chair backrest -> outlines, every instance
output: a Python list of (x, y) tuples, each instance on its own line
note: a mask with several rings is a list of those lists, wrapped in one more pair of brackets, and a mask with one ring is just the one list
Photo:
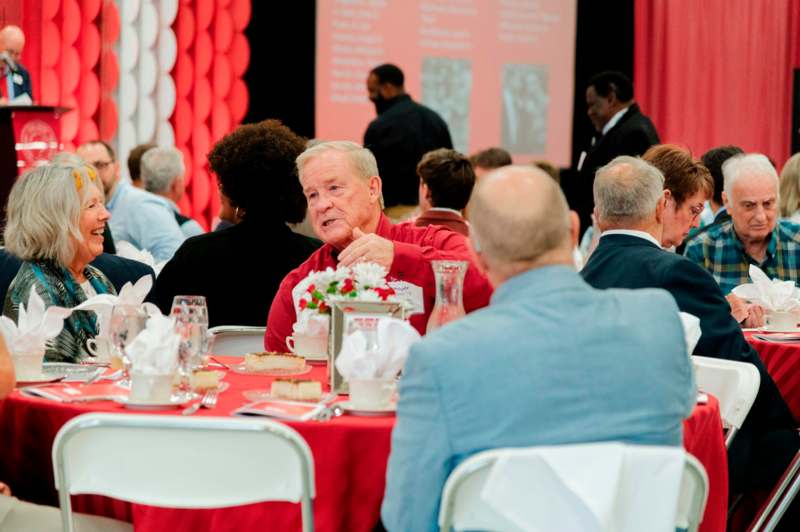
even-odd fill
[(260, 352), (264, 350), (264, 339), (266, 327), (240, 326), (218, 326), (209, 329), (209, 334), (213, 337), (212, 352), (217, 355), (230, 356), (243, 356), (248, 353), (256, 352)]
[[(600, 443), (547, 447), (536, 447), (516, 449), (496, 449), (475, 454), (460, 464), (449, 476), (443, 490), (440, 506), (439, 521), (440, 530), (484, 530), (498, 532), (519, 532), (523, 530), (507, 507), (501, 511), (488, 500), (486, 491), (493, 470), (502, 459), (530, 459), (531, 453), (550, 452), (555, 448), (563, 451), (577, 473), (576, 478), (564, 480), (566, 487), (573, 480), (580, 482), (579, 476), (592, 475), (586, 471), (600, 459), (593, 451), (597, 449), (600, 456), (610, 444)], [(677, 447), (665, 447), (612, 444), (638, 453), (638, 461), (650, 453), (663, 460), (662, 450), (682, 460), (682, 470), (678, 470), (676, 488), (680, 491), (672, 494), (675, 512), (674, 521), (667, 523), (648, 522), (648, 530), (672, 530), (679, 528), (693, 532), (697, 530), (705, 507), (708, 489), (708, 480), (703, 466), (692, 456)], [(611, 474), (607, 483), (593, 481), (600, 499), (609, 495), (613, 498), (610, 515), (624, 516), (643, 503), (659, 508), (669, 503), (663, 498), (663, 492), (643, 493), (636, 475), (641, 473), (634, 464), (643, 464), (639, 461), (621, 465), (618, 479)], [(559, 521), (558, 530), (587, 530), (584, 519), (581, 527), (573, 528), (564, 525), (575, 514), (587, 511), (580, 504), (563, 506), (554, 494), (553, 486), (542, 480), (545, 475), (527, 475), (523, 474), (525, 482), (521, 487), (514, 479), (500, 478), (495, 481), (506, 483), (520, 493), (519, 506), (533, 507), (532, 501), (542, 501), (541, 505), (547, 507), (548, 519)], [(511, 462), (511, 468), (524, 467), (524, 462)], [(662, 468), (663, 461), (659, 461), (652, 466), (657, 470)], [(566, 492), (573, 492), (574, 484), (566, 488)], [(509, 470), (507, 462), (501, 474)], [(622, 529), (618, 521), (613, 529)], [(494, 494), (504, 499), (507, 494)]]
[(57, 434), (53, 447), (53, 464), (65, 531), (72, 531), (70, 494), (99, 494), (134, 503), (173, 508), (219, 508), (271, 500), (301, 502), (304, 530), (313, 530), (314, 467), (311, 452), (305, 440), (290, 427), (266, 419), (252, 419), (111, 414), (93, 413), (79, 416), (66, 423)]
[(758, 370), (753, 364), (742, 362), (698, 356), (692, 356), (698, 390), (712, 394), (719, 400), (721, 417), (726, 426), (740, 429), (757, 395), (760, 385), (760, 376)]

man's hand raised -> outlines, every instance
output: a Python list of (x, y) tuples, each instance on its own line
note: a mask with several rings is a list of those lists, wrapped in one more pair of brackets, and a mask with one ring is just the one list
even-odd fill
[(353, 240), (339, 255), (339, 263), (344, 266), (351, 266), (360, 262), (373, 262), (381, 265), (388, 271), (390, 271), (394, 256), (394, 243), (373, 233), (366, 234), (356, 227), (352, 231)]

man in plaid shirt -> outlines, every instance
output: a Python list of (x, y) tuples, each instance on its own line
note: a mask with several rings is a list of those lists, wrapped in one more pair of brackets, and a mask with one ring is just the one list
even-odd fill
[(732, 157), (723, 164), (724, 188), (722, 199), (732, 219), (713, 227), (689, 240), (686, 246), (685, 255), (707, 269), (718, 282), (724, 294), (728, 294), (736, 286), (750, 282), (748, 269), (751, 264), (758, 266), (770, 277), (797, 282), (800, 277), (800, 226), (785, 220), (778, 220), (778, 175), (770, 161), (762, 154), (745, 154)]

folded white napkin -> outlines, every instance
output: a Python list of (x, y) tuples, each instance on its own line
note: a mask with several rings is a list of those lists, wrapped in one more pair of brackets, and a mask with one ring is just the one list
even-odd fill
[(301, 334), (311, 336), (327, 336), (329, 331), (330, 315), (326, 314), (320, 314), (315, 310), (301, 310), (297, 316), (297, 321), (292, 325), (293, 333)]
[(685, 458), (683, 449), (677, 447), (633, 446), (617, 443), (591, 444), (532, 448), (513, 451), (496, 461), (479, 496), (492, 509), (524, 532), (540, 532), (556, 530), (564, 532), (629, 532), (645, 530), (656, 532), (673, 532)]
[(389, 317), (380, 317), (377, 329), (377, 350), (368, 350), (368, 340), (360, 330), (344, 337), (341, 350), (335, 362), (337, 368), (346, 380), (356, 379), (391, 378), (397, 375), (402, 369), (406, 360), (411, 346), (422, 338), (419, 334), (407, 321)]
[(149, 275), (144, 275), (134, 285), (129, 282), (124, 284), (118, 295), (108, 294), (101, 294), (93, 296), (71, 310), (91, 310), (97, 314), (98, 338), (111, 338), (110, 323), (114, 306), (120, 305), (133, 306), (142, 306), (148, 315), (161, 314), (157, 306), (150, 303), (142, 303), (153, 285), (153, 278)]
[(137, 372), (162, 375), (174, 373), (177, 368), (178, 360), (178, 354), (181, 338), (175, 331), (174, 319), (159, 314), (150, 316), (147, 321), (145, 329), (138, 334), (132, 343), (124, 349), (131, 361), (133, 370)]
[(20, 303), (18, 313), (18, 320), (16, 324), (9, 318), (5, 316), (0, 316), (0, 331), (3, 335), (9, 351), (13, 354), (33, 354), (44, 353), (48, 341), (56, 337), (62, 331), (64, 320), (71, 314), (71, 310), (55, 306), (51, 306), (45, 309), (44, 302), (32, 286), (27, 305)]
[(782, 312), (800, 310), (800, 292), (793, 281), (782, 281), (778, 279), (770, 279), (761, 269), (751, 264), (748, 272), (753, 283), (739, 285), (732, 290), (734, 295), (759, 305), (768, 310)]
[(692, 354), (702, 334), (699, 318), (691, 314), (684, 312), (679, 312), (684, 331), (684, 333), (688, 354)]
[(157, 277), (166, 263), (166, 260), (158, 263), (149, 251), (139, 249), (129, 242), (125, 241), (115, 241), (116, 253), (119, 256), (141, 262), (153, 268), (153, 269)]

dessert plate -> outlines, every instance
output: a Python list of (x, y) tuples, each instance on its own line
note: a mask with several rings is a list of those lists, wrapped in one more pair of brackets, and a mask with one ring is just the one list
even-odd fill
[(271, 401), (279, 400), (282, 401), (295, 401), (311, 403), (313, 404), (318, 403), (326, 403), (336, 397), (336, 394), (332, 393), (323, 396), (319, 399), (313, 400), (287, 399), (283, 397), (272, 395), (269, 391), (259, 390), (247, 390), (243, 392), (245, 398), (252, 402)]
[(335, 403), (344, 409), (345, 413), (356, 416), (374, 417), (391, 416), (395, 414), (397, 407), (396, 403), (392, 402), (389, 406), (384, 408), (370, 409), (359, 408), (352, 405), (350, 401)]
[(311, 366), (306, 363), (302, 369), (280, 369), (257, 371), (248, 370), (245, 363), (230, 365), (230, 370), (237, 374), (248, 375), (271, 376), (293, 376), (306, 374), (311, 371)]
[(168, 401), (132, 400), (127, 397), (118, 397), (113, 400), (126, 408), (136, 410), (156, 410), (178, 408), (184, 406), (192, 400), (193, 396), (192, 394), (179, 393), (181, 394), (173, 394)]

